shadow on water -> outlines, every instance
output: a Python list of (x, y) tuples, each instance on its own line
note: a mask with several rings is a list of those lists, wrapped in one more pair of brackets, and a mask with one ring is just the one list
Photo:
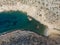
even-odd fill
[[(27, 13), (25, 13), (21, 11), (10, 11), (6, 12), (1, 12), (0, 15), (0, 33), (3, 33), (9, 31), (7, 32), (20, 29), (25, 30), (29, 31), (27, 30), (31, 31), (36, 32), (34, 33), (41, 34), (42, 35), (45, 29), (45, 25), (44, 25), (40, 23), (36, 20), (33, 18), (29, 16), (27, 16)], [(28, 18), (29, 17), (32, 19), (30, 22)]]

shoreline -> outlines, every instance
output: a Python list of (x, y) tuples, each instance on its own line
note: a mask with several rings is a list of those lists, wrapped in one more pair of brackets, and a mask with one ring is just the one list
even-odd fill
[[(54, 24), (48, 23), (47, 21), (43, 21), (45, 20), (45, 18), (44, 16), (45, 12), (50, 13), (48, 11), (50, 10), (46, 10), (45, 7), (43, 6), (41, 6), (45, 8), (40, 9), (43, 10), (41, 12), (43, 16), (41, 18), (40, 13), (39, 11), (41, 11), (37, 8), (42, 8), (37, 6), (36, 8), (36, 5), (38, 5), (37, 3), (35, 6), (31, 5), (24, 4), (20, 2), (16, 1), (18, 2), (14, 5), (7, 5), (9, 4), (5, 5), (2, 5), (2, 7), (0, 7), (0, 12), (13, 10), (16, 11), (17, 10), (25, 12), (27, 12), (27, 16), (28, 15), (32, 17), (38, 21), (45, 25), (49, 28), (49, 29), (46, 31), (51, 33), (46, 34), (49, 35), (55, 35), (52, 33), (55, 33), (55, 31), (53, 28), (56, 27), (57, 28)], [(56, 33), (57, 31), (59, 35), (60, 34), (59, 31), (57, 30)], [(22, 0), (20, 0), (20, 1), (21, 1)], [(36, 0), (34, 0), (34, 1), (35, 1)], [(32, 3), (32, 2), (31, 1), (31, 3)], [(50, 31), (51, 31), (52, 32), (50, 32)]]

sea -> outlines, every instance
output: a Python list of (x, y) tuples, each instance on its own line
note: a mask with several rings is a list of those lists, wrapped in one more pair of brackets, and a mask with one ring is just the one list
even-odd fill
[[(28, 16), (26, 12), (18, 11), (19, 10), (15, 11), (6, 11), (0, 12), (0, 34), (4, 33), (5, 31), (6, 33), (9, 32), (16, 30), (23, 30), (35, 32), (35, 33), (43, 35), (44, 33), (44, 29), (45, 31), (46, 26), (42, 24), (36, 20), (32, 17)], [(27, 18), (30, 17), (32, 20), (31, 21)]]

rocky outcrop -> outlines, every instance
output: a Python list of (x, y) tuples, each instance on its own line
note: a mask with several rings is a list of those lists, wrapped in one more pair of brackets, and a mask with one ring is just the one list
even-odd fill
[(39, 35), (33, 32), (28, 31), (24, 31), (18, 30), (16, 31), (14, 31), (0, 36), (0, 45), (60, 45), (60, 40), (58, 43), (57, 39), (55, 40), (51, 39), (51, 38)]

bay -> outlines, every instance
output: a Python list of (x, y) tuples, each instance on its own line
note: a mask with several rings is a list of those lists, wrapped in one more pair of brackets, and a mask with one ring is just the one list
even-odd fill
[[(45, 28), (46, 28), (45, 25), (44, 25), (40, 23), (32, 17), (28, 16), (27, 13), (20, 11), (16, 10), (18, 11), (8, 11), (0, 12), (0, 33), (8, 32), (16, 30), (23, 30), (35, 32), (35, 33), (43, 35)], [(32, 19), (31, 22), (28, 18), (29, 17)]]

